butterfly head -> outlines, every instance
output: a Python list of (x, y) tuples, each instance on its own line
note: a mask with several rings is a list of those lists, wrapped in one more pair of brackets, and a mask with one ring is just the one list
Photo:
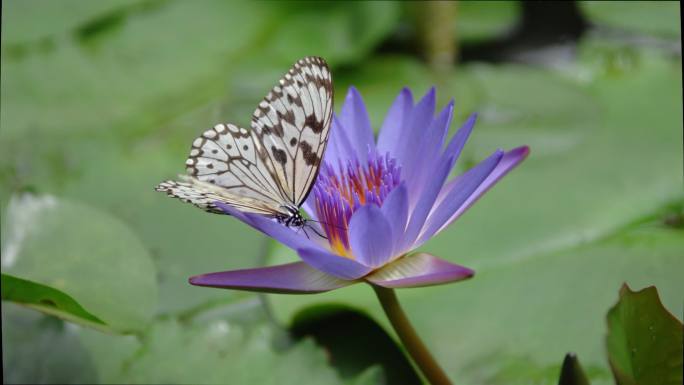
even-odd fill
[(276, 216), (277, 221), (289, 227), (297, 227), (297, 228), (305, 226), (307, 220), (302, 215), (297, 207), (287, 205), (289, 206), (280, 206), (287, 213), (281, 213)]

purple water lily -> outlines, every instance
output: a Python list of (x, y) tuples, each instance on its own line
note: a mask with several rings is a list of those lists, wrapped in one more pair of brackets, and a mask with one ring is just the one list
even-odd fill
[(190, 283), (203, 286), (278, 293), (314, 293), (328, 291), (363, 281), (385, 288), (419, 287), (457, 281), (473, 276), (472, 270), (429, 254), (411, 252), (441, 231), (460, 216), (493, 185), (527, 156), (529, 149), (525, 146), (506, 151), (498, 150), (469, 170), (453, 179), (448, 178), (470, 134), (476, 119), (473, 114), (447, 142), (447, 135), (454, 109), (452, 101), (435, 117), (435, 89), (431, 89), (416, 105), (409, 89), (403, 89), (392, 105), (382, 125), (376, 142), (362, 98), (355, 88), (350, 88), (340, 114), (335, 117), (324, 160), (314, 188), (303, 208), (312, 220), (307, 223), (326, 237), (313, 236), (304, 229), (292, 229), (260, 215), (244, 213), (219, 202), (215, 203), (223, 210), (296, 251), (303, 261), (276, 266), (204, 274), (190, 278)]

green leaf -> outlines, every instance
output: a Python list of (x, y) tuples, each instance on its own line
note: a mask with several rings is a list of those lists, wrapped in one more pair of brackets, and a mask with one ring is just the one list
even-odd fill
[[(351, 307), (333, 305), (308, 307), (296, 315), (289, 330), (292, 336), (298, 339), (304, 337), (313, 337), (318, 345), (322, 346), (330, 355), (332, 364), (344, 379), (357, 376), (363, 376), (363, 372), (370, 367), (380, 366), (383, 377), (388, 384), (421, 384), (421, 378), (401, 346), (377, 323), (367, 315)], [(359, 350), (359, 336), (363, 336), (364, 348)]]
[(78, 337), (70, 330), (69, 326), (74, 326), (54, 317), (44, 315), (9, 302), (3, 300), (2, 307), (2, 339), (3, 383), (12, 384), (73, 384), (77, 383), (88, 384), (97, 382), (97, 373), (91, 358)]
[(361, 59), (393, 31), (399, 20), (399, 4), (392, 2), (340, 2), (326, 3), (288, 2), (274, 5), (277, 10), (278, 16), (287, 18), (287, 22), (276, 23), (270, 28), (269, 37), (259, 49), (259, 54), (255, 56), (265, 59), (280, 59), (280, 65), (289, 65), (298, 58), (309, 55), (322, 56), (333, 65), (353, 63)]
[[(79, 204), (57, 199), (50, 196), (35, 196), (27, 194), (11, 199), (3, 226), (3, 239), (2, 262), (3, 272), (20, 279), (21, 286), (12, 286), (22, 291), (11, 294), (14, 298), (35, 299), (47, 292), (51, 297), (47, 300), (55, 300), (62, 315), (70, 314), (74, 317), (93, 322), (88, 314), (105, 323), (110, 330), (121, 332), (138, 331), (145, 327), (155, 310), (157, 290), (154, 266), (146, 250), (137, 237), (122, 223), (101, 211)], [(38, 310), (55, 311), (53, 306), (38, 306)]]
[(358, 376), (347, 383), (349, 385), (383, 385), (387, 383), (385, 380), (385, 376), (381, 366), (375, 365), (368, 368), (358, 375)]
[[(16, 139), (29, 132), (45, 134), (86, 133), (91, 135), (112, 127), (118, 127), (118, 135), (154, 128), (160, 121), (221, 93), (223, 83), (230, 72), (231, 59), (247, 47), (266, 25), (271, 17), (255, 17), (262, 12), (261, 5), (245, 2), (239, 6), (221, 1), (208, 1), (201, 7), (182, 1), (157, 2), (154, 7), (142, 7), (124, 15), (114, 30), (96, 39), (74, 39), (68, 34), (58, 39), (44, 52), (27, 47), (21, 55), (2, 55), (3, 72), (2, 97), (5, 112), (2, 117), (3, 137)], [(51, 14), (31, 13), (5, 14), (8, 24), (40, 25)], [(222, 36), (208, 40), (207, 36)], [(86, 100), (89, 108), (82, 108)], [(167, 39), (171, 34), (177, 39)], [(230, 33), (238, 29), (240, 34)], [(30, 111), (42, 111), (38, 115)]]
[[(4, 20), (5, 27), (3, 31), (3, 44), (15, 45), (29, 43), (45, 42), (60, 35), (74, 30), (84, 25), (90, 24), (95, 20), (100, 20), (109, 15), (121, 13), (135, 5), (142, 3), (142, 0), (115, 0), (92, 2), (85, 2), (78, 0), (66, 0), (58, 2), (44, 2), (40, 0), (8, 1), (3, 8), (6, 15), (12, 15)], [(21, 23), (27, 20), (40, 20), (40, 23)]]
[(96, 328), (106, 328), (106, 324), (101, 320), (87, 311), (71, 297), (60, 291), (44, 285), (39, 284), (2, 273), (2, 299), (20, 304), (58, 317), (67, 320)]
[(68, 182), (61, 191), (66, 196), (98, 206), (127, 223), (149, 250), (156, 266), (159, 297), (157, 312), (164, 314), (193, 311), (204, 306), (229, 302), (252, 294), (241, 292), (230, 292), (200, 288), (190, 285), (187, 280), (190, 276), (209, 272), (252, 267), (259, 265), (258, 258), (264, 247), (264, 236), (229, 216), (210, 214), (153, 190), (158, 183), (168, 178), (173, 178), (182, 171), (183, 158), (187, 154), (186, 142), (181, 149), (172, 151), (162, 146), (147, 146), (144, 151), (126, 152), (119, 150), (104, 151), (91, 157), (94, 161), (85, 166), (78, 180)]
[(283, 352), (275, 352), (271, 344), (272, 330), (262, 325), (249, 328), (223, 320), (215, 320), (204, 325), (184, 325), (171, 321), (156, 323), (145, 339), (144, 346), (120, 375), (112, 379), (103, 379), (104, 382), (127, 383), (188, 383), (221, 384), (229, 383), (244, 384), (340, 384), (341, 382), (334, 370), (327, 365), (325, 355), (311, 340), (306, 340)]
[[(5, 378), (19, 379), (15, 382), (46, 383), (56, 382), (65, 383), (182, 383), (223, 384), (227, 383), (252, 384), (383, 384), (383, 372), (378, 366), (371, 367), (347, 381), (343, 381), (329, 364), (330, 355), (308, 338), (295, 344), (288, 343), (286, 348), (278, 348), (279, 329), (265, 324), (263, 309), (255, 299), (227, 305), (222, 313), (210, 312), (181, 321), (171, 318), (156, 321), (138, 336), (105, 334), (70, 324), (23, 309), (11, 304), (3, 311), (3, 339), (6, 364), (14, 365), (6, 368)], [(70, 354), (64, 354), (64, 350), (55, 347), (70, 347)], [(42, 320), (29, 323), (26, 318)], [(19, 320), (14, 313), (24, 317)]]
[[(302, 4), (273, 5), (255, 2), (206, 1), (199, 5), (182, 1), (155, 2), (148, 6), (135, 6), (123, 13), (113, 6), (110, 12), (98, 17), (117, 19), (115, 27), (96, 38), (74, 39), (71, 35), (79, 31), (73, 22), (64, 21), (65, 26), (56, 29), (70, 28), (44, 48), (25, 44), (9, 50), (3, 33), (3, 51), (22, 53), (2, 55), (3, 138), (17, 140), (27, 133), (48, 135), (75, 133), (90, 135), (116, 127), (118, 136), (150, 132), (161, 123), (210, 100), (225, 97), (226, 88), (231, 96), (251, 95), (239, 86), (246, 84), (258, 93), (245, 114), (238, 116), (235, 123), (244, 124), (259, 101), (276, 82), (269, 79), (267, 88), (255, 88), (268, 70), (283, 74), (292, 63), (304, 55), (320, 55), (330, 59), (333, 64), (358, 61), (391, 31), (398, 20), (398, 6), (392, 3)], [(52, 17), (51, 13), (27, 12), (21, 7), (9, 7), (5, 18), (8, 30), (15, 31), (30, 25), (41, 25)], [(84, 11), (84, 15), (91, 15), (97, 21), (93, 12)], [(86, 100), (89, 108), (81, 108)]]
[(561, 370), (561, 374), (559, 380), (558, 385), (590, 385), (576, 355), (572, 353), (569, 353), (565, 356)]
[(583, 12), (589, 20), (598, 25), (611, 27), (631, 32), (643, 33), (672, 38), (679, 38), (681, 32), (679, 15), (680, 13), (679, 2), (669, 1), (584, 1), (578, 2)]
[(485, 2), (459, 2), (456, 21), (457, 38), (462, 41), (470, 43), (474, 43), (489, 39), (495, 38), (511, 31), (520, 17), (520, 4), (516, 1), (487, 1)]
[(619, 302), (609, 310), (607, 317), (608, 327), (607, 345), (610, 363), (618, 385), (673, 385), (682, 383), (683, 361), (682, 332), (683, 328), (682, 323), (664, 307), (659, 298), (657, 289), (653, 286), (634, 292), (626, 284), (621, 288)]

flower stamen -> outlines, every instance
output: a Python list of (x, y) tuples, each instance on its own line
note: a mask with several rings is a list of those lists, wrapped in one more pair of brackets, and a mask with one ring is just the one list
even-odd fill
[(338, 168), (341, 172), (327, 163), (322, 165), (316, 184), (313, 189), (316, 214), (327, 237), (332, 250), (341, 256), (354, 259), (350, 249), (348, 236), (349, 222), (353, 213), (360, 207), (367, 204), (375, 204), (380, 207), (387, 196), (400, 182), (400, 168), (395, 160), (388, 155), (382, 156), (375, 154), (369, 154), (367, 164), (363, 165), (356, 159), (348, 161), (346, 165), (340, 164)]

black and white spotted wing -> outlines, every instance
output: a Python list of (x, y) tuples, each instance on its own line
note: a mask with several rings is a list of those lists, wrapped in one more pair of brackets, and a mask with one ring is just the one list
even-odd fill
[(316, 178), (327, 141), (332, 118), (332, 82), (329, 70), (324, 60), (316, 57), (308, 57), (297, 62), (263, 100), (254, 112), (251, 125), (253, 133), (264, 146), (285, 195), (288, 200), (298, 206), (305, 200)]
[(194, 141), (186, 165), (188, 176), (184, 176), (182, 182), (166, 181), (157, 186), (157, 190), (211, 212), (223, 213), (212, 202), (219, 201), (230, 205), (242, 211), (272, 216), (288, 224), (293, 217), (301, 219), (297, 211), (308, 195), (316, 178), (327, 142), (332, 116), (333, 89), (331, 75), (327, 65), (321, 57), (306, 57), (295, 64), (261, 102), (252, 117), (252, 129), (248, 130), (231, 124), (218, 124), (206, 131)]

